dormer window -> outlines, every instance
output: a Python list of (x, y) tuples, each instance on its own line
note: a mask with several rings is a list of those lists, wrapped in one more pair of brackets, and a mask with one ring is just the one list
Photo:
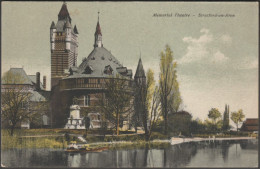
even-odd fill
[(84, 73), (87, 74), (91, 74), (93, 72), (93, 68), (91, 66), (87, 66), (85, 69)]
[(103, 56), (100, 58), (103, 60), (106, 58)]
[(105, 67), (104, 72), (106, 74), (111, 75), (113, 71), (112, 67), (109, 65)]

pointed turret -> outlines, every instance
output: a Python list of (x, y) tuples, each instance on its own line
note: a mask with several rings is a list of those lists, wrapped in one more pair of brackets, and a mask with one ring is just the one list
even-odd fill
[(144, 70), (142, 63), (142, 61), (140, 57), (138, 64), (134, 78), (137, 85), (145, 85), (146, 83), (146, 78)]
[(145, 77), (145, 73), (143, 67), (141, 58), (140, 57), (138, 64), (135, 75), (135, 77)]
[(71, 25), (68, 19), (65, 25), (65, 28), (71, 28)]
[(51, 29), (56, 29), (56, 27), (54, 21), (52, 21), (50, 28)]
[(97, 23), (95, 35), (101, 35), (102, 37), (101, 28), (99, 22), (99, 20)]
[(77, 29), (76, 25), (75, 25), (73, 30), (75, 34), (79, 34)]
[(99, 22), (99, 11), (98, 14), (98, 20), (95, 33), (94, 35), (95, 39), (94, 43), (94, 47), (103, 47), (102, 41), (102, 37), (101, 28)]
[(62, 20), (68, 18), (71, 23), (71, 20), (67, 7), (66, 3), (64, 2), (58, 15), (58, 20)]

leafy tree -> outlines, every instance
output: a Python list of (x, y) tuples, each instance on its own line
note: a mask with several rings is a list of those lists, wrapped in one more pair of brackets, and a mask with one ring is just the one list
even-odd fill
[(171, 110), (177, 111), (181, 102), (180, 94), (178, 85), (177, 80), (177, 72), (176, 70), (177, 64), (173, 57), (173, 53), (168, 45), (166, 45), (166, 47), (165, 52), (161, 52), (160, 57), (160, 73), (159, 78), (160, 96), (162, 111), (163, 116), (164, 120), (164, 133), (167, 134), (168, 132), (168, 115)]
[(204, 133), (206, 130), (206, 126), (201, 120), (197, 118), (198, 119), (194, 120), (191, 121), (190, 130), (191, 133)]
[(238, 132), (238, 125), (244, 120), (245, 116), (243, 113), (243, 111), (244, 110), (240, 109), (236, 112), (232, 112), (231, 115), (231, 120), (236, 124), (237, 130)]
[(219, 119), (221, 116), (221, 114), (217, 108), (212, 108), (209, 112), (208, 116), (211, 120), (212, 118), (213, 123), (216, 124), (218, 118)]
[(179, 134), (180, 132), (184, 135), (189, 135), (190, 133), (191, 121), (192, 117), (191, 114), (185, 111), (179, 111), (181, 112), (171, 113), (169, 115), (169, 131), (173, 132), (175, 134)]
[(3, 83), (2, 87), (1, 96), (2, 101), (1, 104), (1, 110), (2, 108), (1, 114), (2, 120), (8, 122), (8, 129), (10, 129), (10, 135), (13, 136), (14, 129), (18, 126), (17, 125), (23, 122), (40, 123), (42, 119), (41, 120), (42, 115), (46, 113), (48, 105), (49, 104), (44, 101), (38, 100), (35, 102), (30, 100), (33, 95), (33, 93), (32, 89), (28, 88), (29, 87), (22, 84), (26, 81), (25, 80), (19, 73), (14, 73), (9, 71), (4, 74), (4, 75), (2, 79), (2, 83)]
[(104, 87), (105, 94), (100, 96), (99, 99), (99, 104), (100, 110), (105, 119), (107, 119), (110, 123), (114, 124), (116, 130), (116, 134), (119, 135), (119, 131), (120, 123), (129, 116), (133, 109), (133, 92), (130, 86), (130, 82), (128, 79), (124, 79), (119, 75), (117, 73), (116, 77), (112, 77), (108, 79), (105, 80)]
[(213, 130), (216, 130), (217, 128), (217, 122), (219, 121), (217, 121), (220, 117), (221, 119), (221, 114), (217, 108), (212, 108), (209, 112), (208, 117), (212, 120), (213, 124)]

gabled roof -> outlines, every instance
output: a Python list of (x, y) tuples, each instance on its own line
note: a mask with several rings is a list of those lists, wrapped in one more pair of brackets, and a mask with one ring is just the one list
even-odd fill
[(142, 63), (141, 59), (140, 57), (138, 64), (135, 75), (135, 78), (141, 77), (145, 77), (145, 74)]

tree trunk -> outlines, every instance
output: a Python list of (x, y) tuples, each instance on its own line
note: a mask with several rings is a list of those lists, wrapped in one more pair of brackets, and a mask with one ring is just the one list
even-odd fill
[(165, 123), (164, 134), (167, 135), (168, 133), (168, 122), (167, 109), (167, 105), (168, 107), (167, 102), (167, 96), (165, 93), (164, 103), (165, 101), (164, 110), (164, 119)]
[(13, 136), (14, 132), (14, 130), (15, 126), (13, 124), (11, 127), (11, 134), (10, 132), (11, 136)]
[(168, 133), (168, 122), (167, 109), (167, 103), (164, 108), (164, 120), (165, 124), (164, 129), (164, 134), (167, 135)]
[(117, 133), (117, 136), (119, 136), (119, 113), (117, 111), (117, 125), (116, 129)]

